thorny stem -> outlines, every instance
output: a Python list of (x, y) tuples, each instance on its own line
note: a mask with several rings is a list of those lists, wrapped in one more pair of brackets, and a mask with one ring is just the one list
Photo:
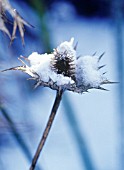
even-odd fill
[(32, 162), (30, 169), (30, 170), (34, 170), (36, 165), (41, 152), (43, 148), (49, 133), (51, 128), (56, 114), (62, 98), (63, 90), (57, 90), (56, 96), (53, 107), (52, 108), (51, 113), (48, 120), (46, 127), (44, 131), (41, 139), (35, 154), (33, 159)]

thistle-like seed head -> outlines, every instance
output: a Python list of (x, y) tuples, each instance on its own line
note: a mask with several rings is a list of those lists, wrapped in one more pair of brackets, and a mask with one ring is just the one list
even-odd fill
[(102, 58), (103, 54), (99, 57), (95, 54), (91, 56), (89, 55), (85, 56), (77, 57), (76, 53), (76, 49), (77, 45), (73, 48), (73, 43), (74, 39), (73, 38), (68, 42), (66, 41), (62, 43), (50, 54), (44, 53), (46, 54), (39, 54), (35, 52), (33, 53), (26, 59), (23, 57), (29, 64), (29, 66), (24, 63), (20, 58), (21, 63), (22, 62), (23, 66), (13, 67), (15, 68), (11, 68), (8, 70), (21, 70), (21, 71), (26, 73), (32, 77), (30, 79), (36, 80), (35, 88), (39, 86), (49, 87), (50, 88), (56, 90), (61, 90), (59, 89), (67, 90), (79, 93), (87, 92), (88, 90), (94, 88), (96, 89), (107, 90), (100, 86), (104, 84), (109, 84), (113, 82), (111, 82), (105, 77), (105, 73), (101, 73), (101, 70), (104, 66), (105, 65), (99, 66), (100, 60)]

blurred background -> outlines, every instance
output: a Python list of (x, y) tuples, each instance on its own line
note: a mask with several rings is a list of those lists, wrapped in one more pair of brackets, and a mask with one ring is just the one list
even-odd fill
[[(78, 42), (77, 53), (83, 55), (91, 55), (96, 52), (98, 56), (105, 52), (105, 54), (100, 63), (107, 66), (102, 70), (107, 72), (106, 74), (109, 80), (119, 82), (119, 84), (109, 85), (103, 86), (111, 91), (90, 90), (90, 92), (81, 95), (70, 92), (65, 92), (63, 99), (52, 128), (42, 153), (39, 159), (37, 169), (44, 170), (100, 170), (124, 170), (124, 101), (124, 81), (123, 77), (124, 71), (123, 63), (124, 58), (123, 43), (124, 37), (123, 33), (124, 5), (124, 1), (120, 0), (44, 0), (11, 0), (10, 3), (20, 14), (23, 18), (36, 28), (31, 28), (25, 27), (25, 45), (23, 48), (20, 37), (19, 32), (17, 32), (17, 37), (11, 46), (9, 46), (10, 40), (4, 33), (0, 32), (0, 70), (20, 65), (20, 62), (17, 58), (21, 55), (28, 57), (33, 52), (38, 52), (40, 53), (49, 52), (63, 41), (70, 40), (71, 36), (75, 38), (75, 43)], [(34, 90), (33, 86), (35, 82), (25, 80), (30, 77), (20, 72), (11, 71), (0, 74), (0, 148), (0, 170), (28, 170), (48, 119), (55, 97), (56, 92), (50, 89), (40, 87)]]

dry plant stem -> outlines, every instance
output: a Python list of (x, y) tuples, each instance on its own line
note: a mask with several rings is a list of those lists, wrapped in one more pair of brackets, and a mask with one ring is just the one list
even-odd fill
[(62, 98), (63, 90), (59, 90), (61, 91), (57, 91), (56, 97), (55, 100), (50, 116), (45, 129), (39, 144), (33, 159), (32, 162), (30, 169), (30, 170), (34, 170), (37, 163), (39, 157), (44, 145), (49, 133), (52, 126), (53, 121), (57, 112), (59, 106)]

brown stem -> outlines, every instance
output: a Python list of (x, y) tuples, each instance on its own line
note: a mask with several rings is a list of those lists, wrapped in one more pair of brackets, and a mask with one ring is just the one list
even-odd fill
[(63, 90), (59, 90), (61, 91), (57, 91), (56, 97), (54, 103), (50, 116), (45, 129), (39, 144), (33, 159), (32, 162), (30, 169), (30, 170), (34, 170), (38, 159), (42, 150), (44, 145), (49, 133), (52, 126), (53, 121), (57, 112), (58, 108), (59, 107), (63, 92)]

